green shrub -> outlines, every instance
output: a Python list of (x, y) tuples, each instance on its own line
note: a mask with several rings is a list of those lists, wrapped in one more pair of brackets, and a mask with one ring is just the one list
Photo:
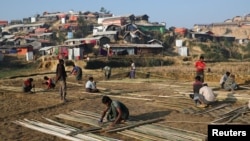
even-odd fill
[(128, 58), (124, 57), (126, 58), (115, 58), (117, 59), (112, 58), (107, 61), (108, 60), (92, 60), (86, 63), (85, 69), (98, 69), (102, 68), (107, 65), (108, 65), (114, 68), (121, 67), (126, 67), (130, 66), (130, 60), (133, 60), (135, 63), (137, 68), (138, 67), (145, 67), (162, 66), (166, 66), (174, 64), (174, 61), (170, 59), (165, 60), (161, 58), (140, 58)]

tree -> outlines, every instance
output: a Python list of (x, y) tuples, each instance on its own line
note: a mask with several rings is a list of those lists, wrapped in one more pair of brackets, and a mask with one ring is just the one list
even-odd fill
[(53, 44), (61, 44), (66, 40), (66, 36), (65, 33), (59, 30), (53, 32), (52, 40)]
[(238, 49), (232, 42), (227, 40), (227, 39), (224, 40), (224, 44), (225, 48), (229, 51), (229, 57), (232, 58), (236, 57), (238, 54)]
[(77, 38), (82, 38), (88, 35), (89, 31), (90, 31), (89, 27), (87, 23), (84, 19), (84, 18), (80, 16), (78, 19), (78, 27), (79, 29), (74, 33), (74, 37)]
[(245, 49), (243, 50), (246, 51), (249, 55), (250, 53), (250, 43), (249, 41)]
[(100, 12), (107, 14), (110, 14), (110, 11), (108, 11), (103, 7), (101, 7)]

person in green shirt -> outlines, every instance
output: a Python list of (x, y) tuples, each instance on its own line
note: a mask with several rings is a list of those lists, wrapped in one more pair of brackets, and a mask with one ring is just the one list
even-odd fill
[(109, 97), (107, 96), (103, 96), (102, 99), (102, 103), (106, 105), (106, 109), (103, 112), (99, 122), (102, 123), (105, 116), (106, 114), (107, 120), (108, 121), (113, 123), (109, 126), (111, 127), (114, 127), (115, 125), (125, 121), (128, 120), (129, 116), (129, 110), (122, 102), (113, 100)]

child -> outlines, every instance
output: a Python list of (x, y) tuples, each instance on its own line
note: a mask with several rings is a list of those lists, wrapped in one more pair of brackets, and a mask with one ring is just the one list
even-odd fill
[(52, 79), (47, 77), (48, 76), (44, 76), (44, 80), (47, 81), (42, 83), (47, 85), (47, 89), (55, 88), (55, 84)]
[(33, 80), (33, 78), (29, 78), (23, 82), (23, 92), (28, 92), (32, 93), (31, 89), (35, 87), (35, 86), (36, 85), (32, 84)]
[(99, 91), (96, 87), (96, 83), (93, 78), (94, 77), (89, 77), (89, 79), (86, 83), (85, 86), (86, 92), (91, 92), (96, 93), (94, 92), (99, 92)]

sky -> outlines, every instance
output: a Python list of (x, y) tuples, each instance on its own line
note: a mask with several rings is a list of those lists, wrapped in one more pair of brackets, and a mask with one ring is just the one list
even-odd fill
[(214, 23), (223, 22), (228, 19), (231, 19), (236, 16), (243, 16), (250, 13), (250, 0), (132, 0), (66, 0), (1, 0), (0, 16), (0, 20), (8, 20), (8, 21), (16, 19), (22, 20), (24, 18), (31, 17), (37, 14), (43, 15), (42, 14), (44, 11), (51, 12), (67, 12), (71, 10), (76, 11), (76, 12), (81, 11), (100, 12), (101, 7), (103, 7), (108, 11), (113, 14), (117, 16), (122, 15), (134, 14), (135, 16), (147, 14), (150, 22), (166, 22), (166, 28), (173, 27), (179, 27), (192, 28), (196, 24), (209, 24)]

